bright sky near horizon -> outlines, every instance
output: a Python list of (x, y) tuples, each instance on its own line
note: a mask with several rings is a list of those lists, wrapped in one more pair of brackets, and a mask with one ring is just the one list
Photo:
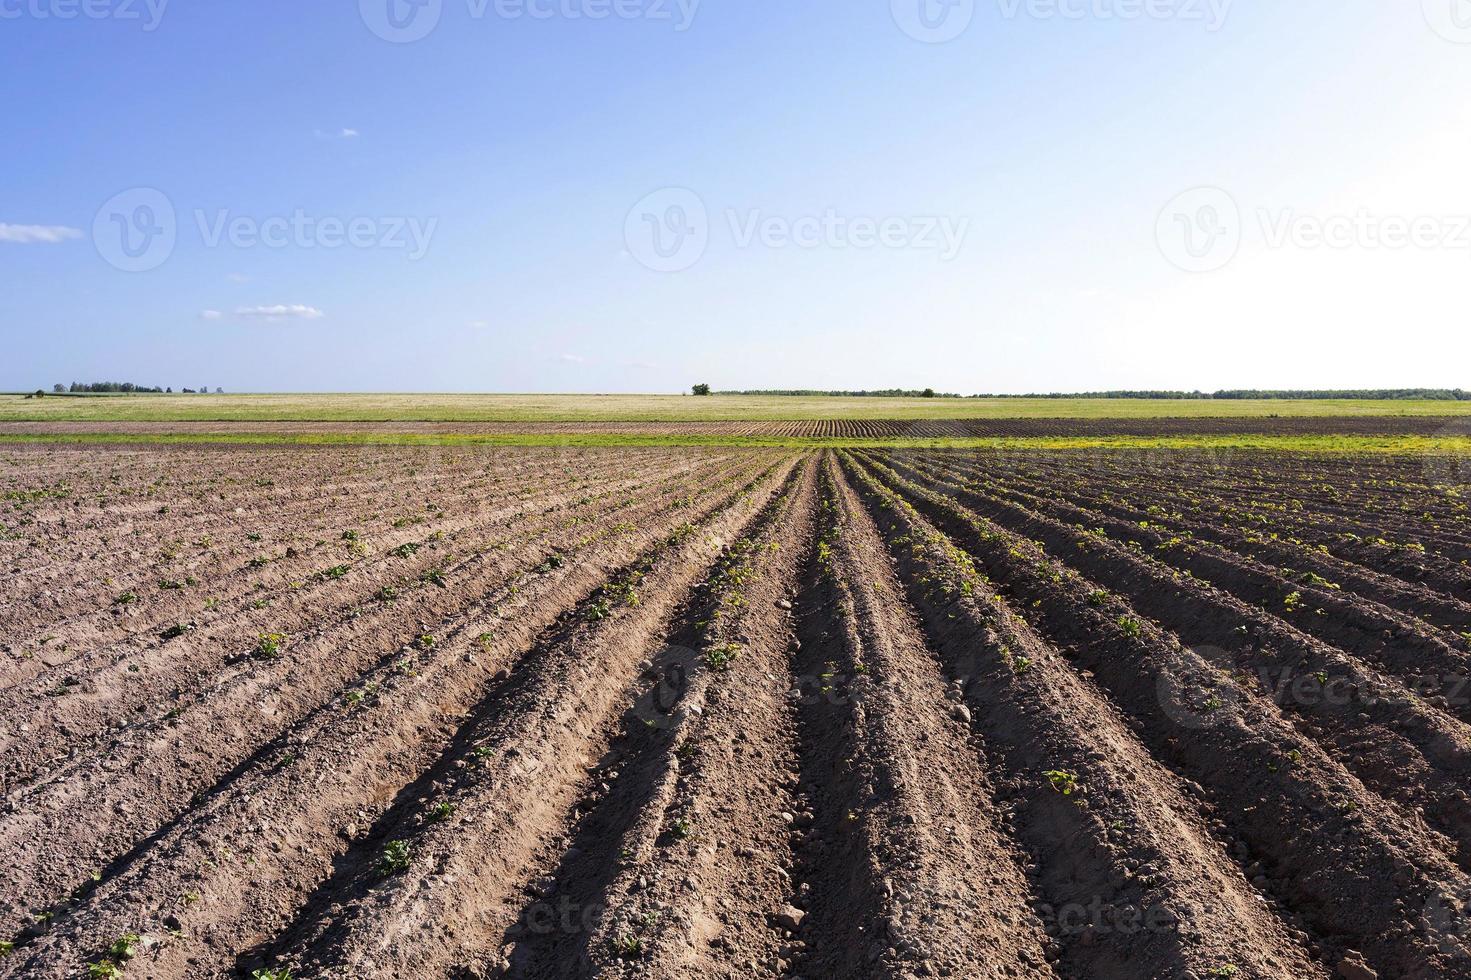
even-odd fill
[(1466, 287), (1471, 275), (1471, 0), (633, 0), (263, 0), (237, 4), (144, 0), (0, 0), (0, 83), (7, 151), (0, 200), (0, 390), (101, 379), (259, 391), (675, 391), (701, 380), (720, 388), (932, 387), (966, 393), (1148, 388), (1469, 386)]

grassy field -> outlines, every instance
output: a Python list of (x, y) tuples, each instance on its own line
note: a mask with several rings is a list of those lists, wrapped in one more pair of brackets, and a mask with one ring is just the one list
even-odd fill
[(908, 449), (1089, 450), (1187, 450), (1200, 451), (1255, 450), (1306, 453), (1352, 454), (1357, 453), (1454, 457), (1471, 456), (1471, 439), (1462, 437), (1331, 435), (1225, 435), (1076, 437), (1066, 436), (896, 439), (794, 438), (707, 435), (491, 434), (349, 433), (114, 433), (20, 434), (0, 432), (0, 446), (29, 444), (302, 446), (531, 447), (735, 447), (871, 449), (902, 447)]
[(637, 395), (315, 394), (56, 396), (29, 400), (19, 395), (0, 395), (0, 421), (184, 422), (292, 421), (387, 422), (555, 422), (630, 421), (649, 422), (846, 419), (1158, 418), (1170, 417), (1357, 416), (1471, 415), (1471, 401), (1313, 401), (968, 399), (869, 398)]

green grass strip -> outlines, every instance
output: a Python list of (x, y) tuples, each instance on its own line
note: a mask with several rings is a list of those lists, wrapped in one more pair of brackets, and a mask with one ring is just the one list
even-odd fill
[(302, 446), (545, 447), (743, 447), (805, 449), (826, 448), (865, 449), (1074, 450), (1254, 450), (1307, 453), (1429, 455), (1471, 455), (1471, 437), (1438, 436), (1300, 435), (1221, 434), (1174, 436), (1037, 437), (847, 438), (761, 437), (685, 434), (637, 435), (601, 434), (336, 433), (277, 433), (195, 432), (187, 433), (0, 433), (0, 445), (51, 444)]

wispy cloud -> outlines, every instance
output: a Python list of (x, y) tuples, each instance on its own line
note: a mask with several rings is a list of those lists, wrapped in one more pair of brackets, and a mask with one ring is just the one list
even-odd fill
[(320, 139), (350, 139), (358, 137), (360, 134), (358, 130), (344, 127), (336, 130), (326, 131), (319, 129), (315, 130), (316, 137)]
[(261, 319), (271, 321), (286, 319), (299, 319), (310, 320), (323, 318), (326, 314), (319, 309), (311, 306), (296, 304), (292, 305), (274, 305), (237, 308), (234, 316), (250, 319)]
[(205, 309), (199, 314), (200, 318), (206, 320), (217, 320), (221, 319), (223, 314), (220, 311), (211, 309)]
[(565, 363), (574, 364), (582, 364), (587, 363), (587, 358), (575, 354), (565, 353), (558, 355), (557, 360)]
[(70, 239), (78, 239), (83, 237), (83, 232), (77, 229), (64, 226), (21, 225), (0, 223), (0, 242), (20, 244), (31, 244), (36, 243), (55, 244)]

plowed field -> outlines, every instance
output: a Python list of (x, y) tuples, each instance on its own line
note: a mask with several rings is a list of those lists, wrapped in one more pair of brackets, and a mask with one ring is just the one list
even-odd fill
[(1266, 453), (710, 449), (63, 447), (40, 444), (0, 449), (0, 977), (893, 978), (1468, 978), (1471, 968), (1471, 523), (1457, 472), (1401, 457)]

